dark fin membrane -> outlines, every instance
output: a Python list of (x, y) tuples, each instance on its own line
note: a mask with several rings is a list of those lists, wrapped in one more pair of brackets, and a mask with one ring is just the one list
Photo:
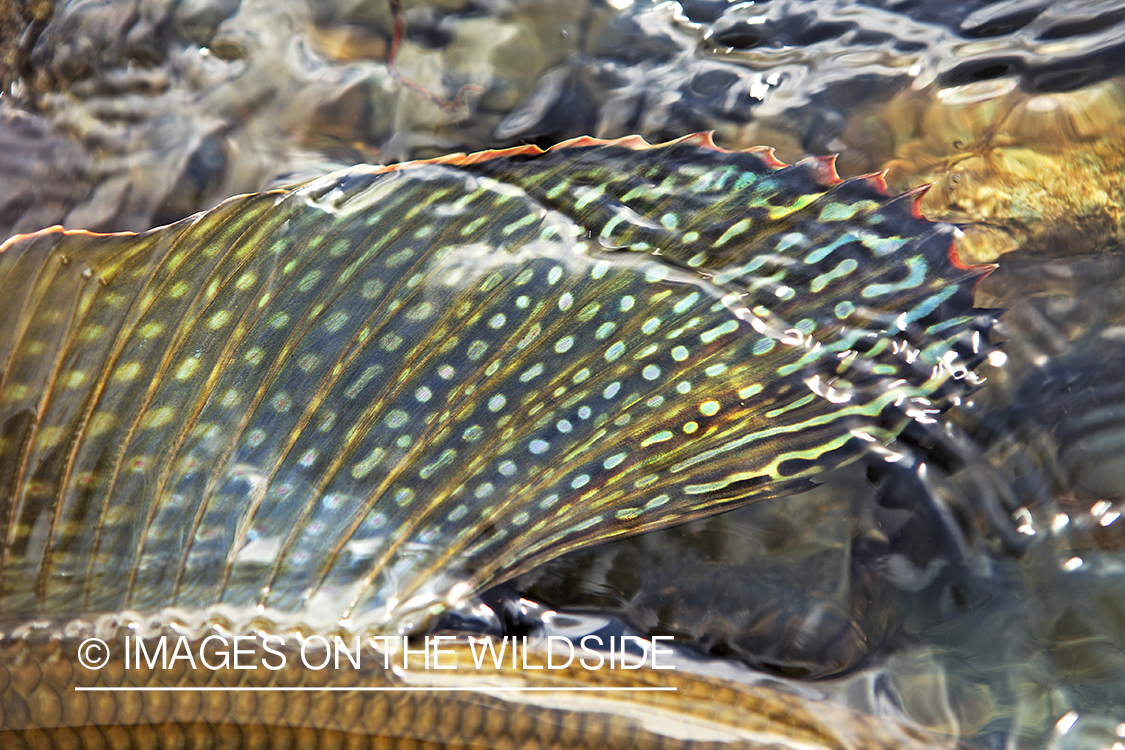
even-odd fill
[(109, 238), (57, 232), (10, 240), (4, 252), (66, 259), (27, 292), (14, 276), (4, 292), (24, 296), (0, 391), (0, 406), (36, 415), (0, 453), (9, 472), (0, 597), (8, 618), (67, 617), (125, 610), (222, 613), (230, 621), (391, 630), (412, 628), (473, 592), (563, 552), (800, 490), (811, 477), (887, 445), (910, 420), (929, 422), (975, 382), (971, 365), (985, 352), (989, 315), (970, 309), (968, 291), (981, 272), (950, 261), (951, 228), (918, 218), (915, 195), (888, 199), (872, 177), (840, 181), (828, 159), (782, 165), (765, 149), (726, 153), (700, 134), (655, 147), (636, 137), (607, 142), (582, 137), (544, 152), (533, 147), (338, 172), (292, 191), (234, 198), (212, 211), (145, 235)]

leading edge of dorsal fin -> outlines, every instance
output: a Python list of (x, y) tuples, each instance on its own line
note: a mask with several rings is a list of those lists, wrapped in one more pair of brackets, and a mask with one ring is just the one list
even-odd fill
[[(459, 166), (475, 164), (495, 159), (518, 157), (533, 157), (564, 150), (597, 147), (621, 147), (636, 151), (668, 148), (679, 145), (693, 146), (721, 153), (750, 153), (758, 155), (770, 168), (779, 169), (790, 165), (777, 159), (772, 147), (756, 146), (736, 151), (725, 149), (717, 145), (713, 139), (713, 131), (700, 131), (669, 141), (658, 143), (650, 143), (641, 135), (631, 135), (613, 139), (602, 139), (590, 136), (580, 136), (562, 141), (546, 149), (533, 144), (497, 149), (489, 149), (471, 153), (459, 152), (432, 158), (414, 160), (384, 165), (358, 165), (350, 169), (373, 175), (434, 164)], [(817, 157), (810, 157), (801, 163), (808, 162), (818, 175), (831, 184), (835, 184), (840, 181), (834, 166), (836, 155)]]

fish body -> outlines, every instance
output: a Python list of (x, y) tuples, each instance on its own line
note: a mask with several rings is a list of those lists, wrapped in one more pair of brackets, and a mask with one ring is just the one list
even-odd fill
[(6, 621), (89, 619), (100, 613), (166, 611), (195, 622), (219, 612), (237, 625), (252, 617), (286, 627), (405, 630), (482, 587), (567, 549), (667, 525), (801, 488), (809, 477), (887, 443), (909, 419), (928, 419), (969, 384), (990, 317), (971, 308), (969, 286), (983, 271), (960, 267), (950, 253), (951, 229), (919, 218), (914, 195), (886, 198), (876, 177), (840, 181), (825, 159), (783, 166), (766, 151), (722, 152), (704, 134), (653, 147), (638, 138), (607, 142), (579, 139), (546, 152), (524, 148), (383, 168), (356, 167), (293, 190), (239, 197), (197, 217), (140, 235), (49, 231), (11, 239), (0, 254), (2, 380), (0, 384), (0, 602)]
[(791, 686), (773, 678), (703, 674), (674, 670), (585, 668), (576, 661), (564, 668), (542, 669), (549, 657), (560, 666), (567, 657), (534, 640), (520, 646), (514, 668), (510, 643), (499, 663), (484, 654), (484, 644), (452, 639), (441, 642), (439, 658), (412, 643), (410, 656), (347, 642), (354, 663), (339, 655), (342, 668), (308, 669), (301, 660), (317, 665), (332, 661), (332, 653), (273, 642), (270, 653), (253, 644), (240, 646), (242, 669), (235, 669), (231, 643), (191, 644), (198, 669), (182, 659), (170, 665), (124, 662), (126, 646), (136, 652), (135, 638), (126, 645), (123, 638), (108, 641), (114, 655), (98, 672), (81, 667), (76, 643), (14, 641), (0, 643), (0, 742), (6, 747), (190, 748), (245, 747), (610, 748), (803, 748), (819, 750), (951, 750), (962, 745), (893, 717), (872, 717), (832, 702), (825, 691)]

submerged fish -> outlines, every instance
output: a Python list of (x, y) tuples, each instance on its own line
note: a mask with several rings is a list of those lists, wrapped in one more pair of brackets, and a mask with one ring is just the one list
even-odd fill
[(582, 138), (544, 152), (530, 147), (386, 167), (358, 166), (291, 190), (233, 198), (212, 211), (145, 234), (94, 235), (56, 229), (13, 238), (0, 251), (0, 347), (4, 364), (0, 388), (0, 608), (5, 622), (86, 620), (127, 611), (193, 624), (218, 617), (238, 628), (252, 621), (281, 629), (405, 631), (477, 590), (562, 552), (801, 489), (807, 478), (886, 444), (909, 419), (929, 420), (972, 382), (992, 314), (971, 308), (970, 286), (984, 271), (957, 264), (948, 227), (919, 218), (916, 192), (888, 199), (877, 176), (840, 181), (828, 159), (782, 165), (765, 149), (727, 153), (701, 134), (654, 147), (637, 138), (606, 142)]

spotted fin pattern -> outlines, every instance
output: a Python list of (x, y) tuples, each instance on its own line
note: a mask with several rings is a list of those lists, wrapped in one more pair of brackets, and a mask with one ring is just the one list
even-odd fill
[(916, 193), (888, 199), (877, 176), (840, 181), (828, 159), (781, 165), (767, 150), (727, 153), (699, 134), (656, 147), (636, 138), (605, 142), (582, 138), (543, 152), (531, 147), (394, 166), (351, 168), (296, 189), (235, 198), (207, 213), (144, 234), (99, 236), (55, 229), (11, 239), (0, 252), (0, 362), (0, 610), (9, 622), (131, 611), (174, 612), (315, 627), (409, 628), (463, 595), (568, 550), (803, 488), (808, 477), (845, 463), (869, 446), (882, 451), (909, 418), (928, 420), (969, 384), (991, 316), (971, 307), (970, 286), (983, 272), (953, 262), (950, 228), (918, 217)]

